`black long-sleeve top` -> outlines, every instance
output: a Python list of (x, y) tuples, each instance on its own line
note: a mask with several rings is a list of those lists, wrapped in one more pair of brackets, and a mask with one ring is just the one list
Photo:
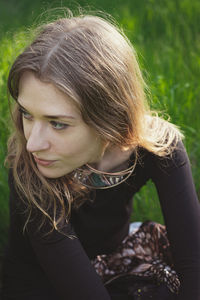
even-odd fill
[[(158, 193), (170, 243), (175, 267), (181, 282), (181, 287), (179, 295), (173, 298), (179, 300), (200, 300), (200, 208), (192, 178), (189, 160), (181, 142), (178, 149), (174, 151), (172, 158), (161, 158), (143, 149), (140, 150), (140, 158), (133, 173), (126, 181), (115, 187), (104, 190), (97, 190), (91, 194), (95, 201), (87, 201), (77, 210), (72, 210), (70, 222), (63, 230), (78, 237), (73, 240), (55, 230), (44, 238), (41, 233), (36, 233), (37, 222), (32, 223), (28, 230), (23, 235), (23, 228), (26, 217), (20, 210), (20, 200), (15, 190), (12, 176), (9, 177), (10, 193), (10, 229), (9, 240), (4, 265), (4, 295), (15, 296), (11, 299), (42, 300), (79, 300), (107, 300), (114, 299), (108, 292), (90, 262), (96, 255), (112, 253), (128, 233), (131, 213), (132, 213), (132, 200), (135, 193), (150, 179), (154, 182)], [(130, 166), (134, 158), (133, 155), (130, 159)]]

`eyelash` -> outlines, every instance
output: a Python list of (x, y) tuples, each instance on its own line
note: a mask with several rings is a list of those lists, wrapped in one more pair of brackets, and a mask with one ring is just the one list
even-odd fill
[[(61, 130), (66, 129), (69, 125), (62, 123), (54, 121), (50, 121), (50, 123), (55, 130)], [(63, 127), (61, 128), (55, 128), (55, 125), (60, 125)]]
[[(53, 129), (58, 130), (63, 130), (67, 128), (70, 125), (59, 122), (54, 121), (50, 121), (51, 126), (52, 124)], [(32, 118), (30, 114), (21, 108), (19, 108), (19, 111), (26, 120), (31, 121)], [(61, 126), (61, 128), (56, 128), (57, 125)]]

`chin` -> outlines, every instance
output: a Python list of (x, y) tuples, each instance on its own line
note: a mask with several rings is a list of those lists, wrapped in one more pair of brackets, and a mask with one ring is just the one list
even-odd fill
[(44, 177), (54, 179), (59, 178), (63, 176), (68, 174), (74, 170), (68, 170), (70, 171), (64, 170), (56, 170), (45, 168), (38, 167), (38, 169), (40, 172)]

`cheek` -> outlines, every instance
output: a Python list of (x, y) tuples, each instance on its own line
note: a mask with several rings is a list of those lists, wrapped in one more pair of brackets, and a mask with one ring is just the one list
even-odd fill
[(88, 147), (88, 144), (85, 139), (79, 138), (80, 139), (74, 138), (67, 138), (65, 139), (54, 139), (52, 143), (51, 144), (53, 147), (55, 152), (59, 153), (66, 157), (70, 155), (70, 156), (74, 155), (75, 156), (81, 153), (82, 154), (85, 152)]
[(53, 149), (51, 150), (53, 150), (64, 157), (74, 159), (87, 156), (94, 152), (98, 149), (98, 140), (94, 137), (92, 135), (86, 134), (82, 132), (82, 134), (66, 136), (65, 138), (57, 138), (53, 139), (53, 144), (52, 142)]
[(72, 127), (61, 135), (54, 132), (53, 136), (51, 138), (51, 150), (64, 158), (69, 159), (75, 160), (73, 159), (79, 159), (83, 158), (87, 160), (92, 158), (97, 155), (102, 151), (102, 142), (99, 136), (87, 127), (85, 126), (78, 126), (76, 127)]

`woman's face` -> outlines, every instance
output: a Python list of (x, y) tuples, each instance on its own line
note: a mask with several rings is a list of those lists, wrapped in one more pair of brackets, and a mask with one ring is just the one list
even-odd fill
[(99, 161), (103, 152), (104, 144), (96, 132), (84, 122), (78, 109), (71, 99), (53, 85), (49, 83), (45, 83), (36, 78), (32, 72), (25, 72), (20, 80), (18, 102), (22, 115), (24, 134), (27, 142), (26, 146), (27, 150), (33, 155), (39, 170), (45, 177), (52, 178), (57, 178), (69, 173), (81, 166), (87, 163), (94, 163)]

